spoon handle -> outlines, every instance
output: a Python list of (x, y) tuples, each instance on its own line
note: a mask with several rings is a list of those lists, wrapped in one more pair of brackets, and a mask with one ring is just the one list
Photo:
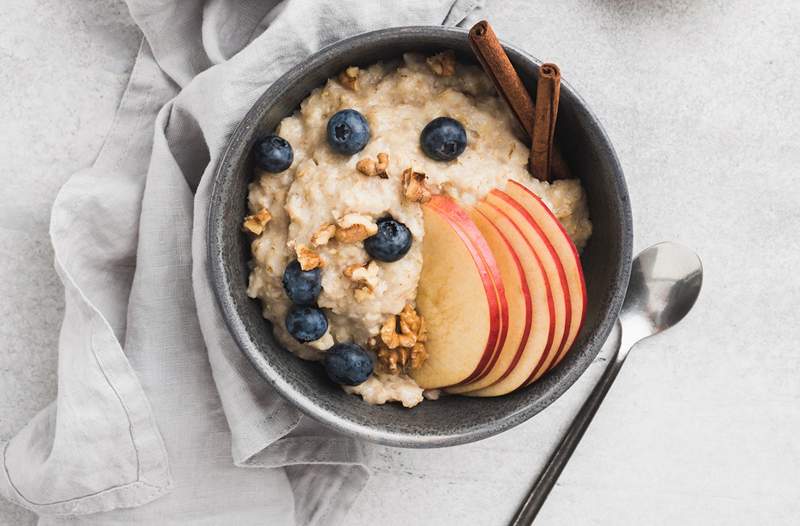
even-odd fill
[(546, 466), (535, 483), (510, 524), (512, 526), (530, 526), (533, 522), (568, 461), (573, 453), (613, 383), (627, 356), (626, 349), (622, 349), (623, 353), (618, 351), (611, 358), (602, 377), (596, 385), (576, 416), (561, 441), (552, 454)]

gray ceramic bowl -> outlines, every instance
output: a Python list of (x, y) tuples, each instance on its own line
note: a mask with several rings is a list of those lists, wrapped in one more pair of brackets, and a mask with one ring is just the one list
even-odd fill
[[(437, 52), (443, 49), (455, 49), (461, 61), (474, 62), (464, 30), (435, 27), (404, 27), (376, 31), (344, 40), (325, 48), (288, 72), (262, 95), (232, 135), (216, 172), (209, 221), (209, 254), (215, 289), (230, 331), (259, 373), (290, 402), (313, 418), (347, 435), (389, 445), (407, 447), (437, 447), (470, 442), (494, 435), (523, 422), (549, 405), (570, 387), (597, 355), (617, 316), (625, 292), (630, 268), (632, 237), (630, 206), (623, 175), (614, 151), (598, 121), (568, 83), (562, 86), (556, 137), (574, 174), (581, 178), (588, 194), (594, 233), (582, 256), (588, 292), (588, 310), (585, 323), (569, 355), (554, 369), (528, 388), (499, 398), (479, 399), (455, 396), (424, 403), (409, 411), (395, 404), (371, 406), (331, 384), (318, 364), (302, 361), (277, 344), (257, 302), (248, 298), (245, 293), (248, 277), (249, 243), (239, 229), (246, 210), (247, 186), (252, 177), (252, 161), (248, 154), (255, 139), (272, 131), (283, 117), (290, 115), (310, 92), (349, 65), (368, 65), (379, 60), (397, 58), (405, 51)], [(539, 61), (508, 44), (505, 50), (533, 94)]]

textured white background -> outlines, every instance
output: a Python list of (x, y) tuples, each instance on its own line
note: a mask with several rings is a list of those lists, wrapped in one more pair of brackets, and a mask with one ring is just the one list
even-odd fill
[[(537, 521), (544, 525), (800, 524), (800, 322), (800, 275), (795, 268), (800, 252), (800, 89), (800, 6), (793, 0), (569, 0), (489, 1), (489, 16), (499, 35), (541, 58), (559, 63), (566, 79), (585, 97), (604, 123), (626, 171), (634, 209), (637, 250), (667, 238), (695, 247), (705, 261), (705, 288), (694, 313), (671, 333), (644, 343), (635, 352)], [(56, 345), (63, 304), (47, 233), (50, 206), (59, 187), (72, 172), (91, 163), (101, 145), (131, 67), (139, 36), (121, 1), (4, 0), (0, 25), (0, 367), (0, 437), (8, 438), (55, 395)], [(422, 451), (387, 450), (376, 458), (375, 475), (350, 516), (352, 525), (505, 525), (602, 363), (598, 363), (561, 401), (519, 428), (480, 443), (444, 450)], [(34, 525), (32, 515), (0, 499), (0, 525)]]

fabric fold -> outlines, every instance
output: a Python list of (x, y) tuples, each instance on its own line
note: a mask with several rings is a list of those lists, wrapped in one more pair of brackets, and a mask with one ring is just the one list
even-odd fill
[(75, 174), (60, 191), (52, 212), (51, 233), (57, 268), (65, 288), (66, 311), (59, 344), (58, 398), (2, 447), (4, 468), (0, 472), (0, 494), (40, 514), (40, 524), (339, 524), (367, 481), (370, 446), (339, 435), (304, 417), (256, 374), (227, 331), (209, 282), (206, 249), (206, 223), (213, 172), (230, 133), (262, 92), (291, 67), (320, 48), (357, 33), (391, 26), (460, 23), (475, 14), (481, 0), (409, 0), (405, 3), (316, 0), (195, 0), (173, 3), (156, 0), (128, 0), (131, 13), (145, 38), (111, 131), (93, 167)]
[(0, 480), (0, 492), (13, 501), (40, 514), (66, 515), (95, 513), (121, 507), (137, 506), (159, 497), (171, 488), (167, 453), (143, 388), (119, 344), (125, 333), (128, 300), (134, 271), (136, 236), (115, 236), (114, 232), (129, 232), (138, 225), (148, 157), (127, 157), (128, 152), (150, 150), (155, 113), (174, 92), (169, 86), (159, 83), (160, 72), (147, 59), (147, 49), (143, 45), (120, 105), (114, 126), (92, 168), (75, 174), (58, 193), (51, 215), (51, 232), (57, 272), (65, 288), (65, 314), (59, 342), (58, 397), (2, 448), (4, 468)]

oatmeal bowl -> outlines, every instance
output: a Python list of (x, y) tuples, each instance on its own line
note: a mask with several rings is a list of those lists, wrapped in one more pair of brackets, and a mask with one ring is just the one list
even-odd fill
[[(328, 46), (287, 73), (263, 94), (233, 133), (216, 171), (209, 217), (209, 252), (211, 276), (223, 316), (239, 346), (266, 382), (307, 415), (349, 436), (400, 447), (436, 447), (469, 442), (497, 434), (530, 418), (560, 396), (587, 369), (610, 332), (623, 299), (630, 268), (632, 233), (627, 191), (619, 163), (601, 125), (569, 85), (562, 84), (555, 133), (554, 178), (532, 176), (530, 139), (474, 56), (466, 31), (437, 27), (401, 27), (367, 33)], [(502, 44), (528, 93), (535, 93), (540, 63), (520, 50)]]

